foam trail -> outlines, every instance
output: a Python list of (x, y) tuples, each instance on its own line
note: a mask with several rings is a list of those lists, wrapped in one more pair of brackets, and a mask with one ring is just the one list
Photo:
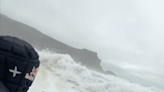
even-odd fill
[(42, 51), (38, 51), (40, 58), (41, 64), (38, 75), (37, 76), (35, 81), (32, 86), (29, 90), (28, 92), (164, 92), (163, 90), (153, 87), (148, 87), (142, 86), (138, 84), (133, 83), (127, 80), (110, 75), (106, 75), (98, 73), (98, 72), (87, 69), (86, 67), (81, 65), (77, 63), (72, 59), (70, 55), (58, 54), (47, 51), (49, 50), (44, 50)]

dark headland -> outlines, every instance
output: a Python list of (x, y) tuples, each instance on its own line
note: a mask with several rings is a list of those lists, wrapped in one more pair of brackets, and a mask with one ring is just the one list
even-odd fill
[(69, 54), (76, 62), (80, 62), (83, 65), (90, 69), (95, 70), (102, 73), (108, 74), (115, 75), (113, 72), (109, 71), (104, 72), (101, 66), (100, 65), (101, 60), (98, 57), (96, 52), (90, 51), (86, 49), (77, 49), (67, 45), (52, 38), (44, 34), (37, 30), (36, 29), (24, 24), (14, 20), (2, 14), (0, 14), (0, 35), (6, 35), (15, 36), (27, 41), (28, 42), (38, 49), (40, 50), (45, 48), (49, 48), (49, 50), (51, 50), (57, 53), (65, 54)]

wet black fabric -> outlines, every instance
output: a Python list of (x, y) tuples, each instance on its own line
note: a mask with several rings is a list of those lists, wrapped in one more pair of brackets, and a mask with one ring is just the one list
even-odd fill
[(0, 92), (10, 92), (8, 90), (2, 82), (0, 80)]
[(26, 92), (29, 88), (34, 80), (38, 71), (38, 69), (40, 62), (38, 59), (39, 57), (37, 53), (32, 46), (28, 43), (18, 38), (9, 36), (0, 36), (0, 82), (1, 80), (10, 92)]

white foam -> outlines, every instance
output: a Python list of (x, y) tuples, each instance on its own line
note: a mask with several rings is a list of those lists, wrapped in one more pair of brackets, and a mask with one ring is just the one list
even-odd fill
[(120, 78), (110, 75), (106, 75), (98, 73), (98, 72), (87, 69), (86, 67), (81, 65), (77, 63), (72, 59), (70, 55), (59, 54), (53, 53), (45, 50), (43, 51), (38, 51), (38, 52), (40, 56), (41, 65), (39, 71), (39, 72), (32, 86), (28, 92), (164, 92), (163, 90), (153, 87), (147, 87), (136, 84), (122, 78)]

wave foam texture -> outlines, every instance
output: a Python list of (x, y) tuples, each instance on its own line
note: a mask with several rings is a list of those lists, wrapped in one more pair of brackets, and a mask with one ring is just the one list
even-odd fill
[[(163, 90), (153, 87), (148, 87), (142, 86), (138, 84), (133, 83), (122, 78), (117, 77), (110, 75), (106, 75), (98, 73), (98, 72), (87, 69), (86, 67), (81, 65), (77, 63), (72, 59), (70, 55), (65, 54), (58, 54), (50, 52), (46, 50), (42, 50), (44, 51), (38, 51), (38, 52), (40, 56), (41, 65), (40, 68), (38, 75), (35, 81), (32, 86), (28, 92), (40, 92), (44, 90), (46, 90), (44, 92), (89, 92), (164, 92)], [(58, 83), (57, 85), (55, 84)]]

